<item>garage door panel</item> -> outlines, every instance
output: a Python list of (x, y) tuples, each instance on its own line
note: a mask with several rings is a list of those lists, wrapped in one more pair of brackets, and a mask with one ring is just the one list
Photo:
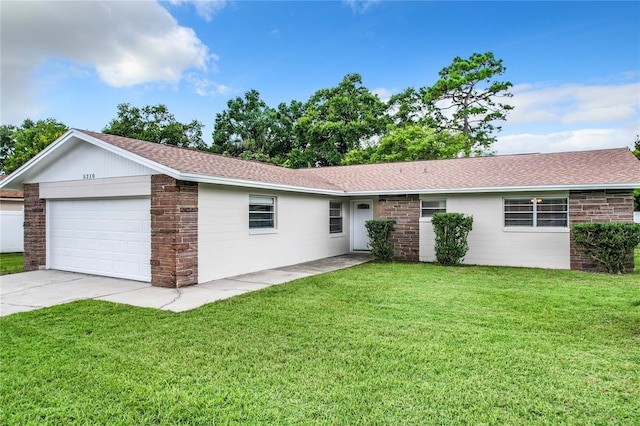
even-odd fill
[(49, 202), (48, 224), (49, 252), (49, 268), (146, 281), (150, 281), (150, 200), (146, 199), (56, 200)]

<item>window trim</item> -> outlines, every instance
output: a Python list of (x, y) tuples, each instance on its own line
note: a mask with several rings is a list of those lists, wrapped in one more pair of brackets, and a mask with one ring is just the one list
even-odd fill
[[(425, 198), (420, 200), (420, 220), (431, 221), (434, 213), (447, 212), (447, 198)], [(432, 202), (432, 203), (436, 202), (440, 203), (440, 207), (429, 207), (425, 208), (423, 202)], [(429, 211), (431, 215), (425, 216), (425, 210)]]
[[(329, 201), (329, 235), (338, 235), (344, 233), (344, 227), (343, 202), (337, 201)], [(332, 231), (332, 219), (339, 219), (340, 227), (339, 231)], [(337, 209), (339, 214), (338, 216), (333, 216), (332, 213), (336, 211)], [(340, 207), (336, 209), (333, 205), (337, 205)]]
[[(527, 196), (526, 195), (515, 197), (504, 197), (502, 209), (503, 215), (502, 221), (503, 229), (511, 231), (526, 231), (537, 230), (540, 232), (546, 231), (551, 232), (562, 232), (569, 229), (569, 196), (556, 196), (558, 195), (545, 196), (531, 195)], [(511, 211), (507, 211), (507, 202), (511, 200), (527, 201), (531, 203), (532, 208), (530, 212), (531, 224), (523, 225), (515, 225), (507, 223), (507, 214), (529, 213), (526, 211), (518, 212), (517, 210)], [(564, 225), (539, 225), (539, 215), (543, 215), (548, 213), (564, 214)], [(542, 202), (552, 200), (562, 200), (562, 204), (564, 204), (565, 210), (561, 211), (554, 211), (546, 212), (540, 209), (539, 206), (549, 205)], [(521, 204), (522, 207), (527, 204)]]
[[(247, 225), (250, 233), (254, 234), (276, 233), (277, 229), (277, 197), (270, 195), (249, 194), (248, 203), (248, 220)], [(263, 214), (266, 213), (270, 213), (272, 217), (272, 222), (271, 226), (265, 226), (253, 227), (251, 226), (252, 218), (252, 214)], [(272, 206), (271, 211), (252, 211), (252, 206)], [(259, 202), (261, 199), (266, 200), (270, 198), (271, 202)]]

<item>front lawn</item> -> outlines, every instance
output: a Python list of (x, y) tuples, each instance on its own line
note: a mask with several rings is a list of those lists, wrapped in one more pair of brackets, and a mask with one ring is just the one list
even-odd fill
[(24, 270), (24, 258), (23, 253), (0, 253), (0, 275), (21, 272)]
[(640, 424), (640, 273), (620, 276), (563, 271), (485, 267), (446, 268), (422, 264), (367, 264), (266, 289), (179, 314), (96, 301), (86, 301), (0, 318), (0, 400), (2, 424), (336, 424)]

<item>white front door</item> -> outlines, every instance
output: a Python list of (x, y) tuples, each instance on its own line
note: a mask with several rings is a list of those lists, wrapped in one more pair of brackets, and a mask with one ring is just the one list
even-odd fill
[(353, 233), (353, 251), (366, 250), (371, 250), (368, 246), (369, 240), (368, 233), (365, 225), (365, 221), (373, 219), (373, 202), (370, 200), (357, 200), (352, 201)]

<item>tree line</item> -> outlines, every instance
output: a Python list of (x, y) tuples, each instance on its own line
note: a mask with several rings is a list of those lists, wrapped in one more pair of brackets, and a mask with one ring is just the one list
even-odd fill
[[(203, 124), (197, 120), (186, 123), (178, 122), (165, 105), (137, 107), (125, 103), (117, 106), (117, 116), (101, 130), (105, 133), (270, 163), (293, 168), (433, 159), (492, 154), (491, 147), (500, 128), (499, 124), (513, 107), (503, 101), (511, 96), (511, 82), (497, 80), (505, 71), (502, 61), (489, 52), (472, 54), (468, 59), (457, 57), (439, 72), (439, 78), (432, 87), (408, 88), (384, 101), (365, 87), (359, 74), (347, 74), (337, 86), (318, 90), (305, 102), (294, 100), (271, 107), (262, 100), (258, 91), (253, 89), (227, 102), (227, 108), (215, 116), (211, 145), (207, 145), (202, 138)], [(69, 129), (66, 125), (53, 119), (35, 121), (27, 119), (20, 126), (0, 125), (0, 172), (8, 174), (19, 167)]]

